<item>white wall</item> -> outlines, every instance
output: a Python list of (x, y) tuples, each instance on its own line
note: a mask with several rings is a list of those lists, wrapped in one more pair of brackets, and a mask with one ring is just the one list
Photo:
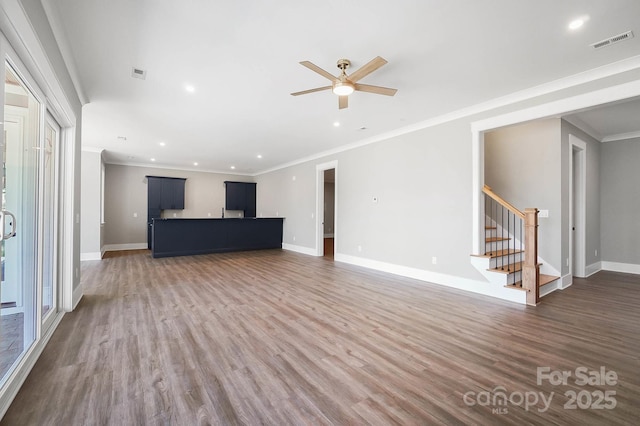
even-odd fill
[(601, 219), (602, 241), (602, 261), (635, 265), (640, 271), (640, 222), (639, 218), (640, 206), (640, 138), (603, 143), (601, 149)]

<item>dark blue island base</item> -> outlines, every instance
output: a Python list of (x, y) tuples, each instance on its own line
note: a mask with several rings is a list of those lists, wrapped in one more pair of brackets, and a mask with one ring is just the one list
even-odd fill
[(236, 251), (249, 250), (281, 248), (283, 236), (283, 218), (241, 218), (163, 219), (154, 218), (152, 224), (152, 257), (156, 258)]

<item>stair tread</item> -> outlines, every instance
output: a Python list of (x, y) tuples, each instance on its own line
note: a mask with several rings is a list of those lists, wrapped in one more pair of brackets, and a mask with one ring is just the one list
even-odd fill
[(555, 281), (561, 277), (544, 274), (540, 274), (539, 279), (539, 286), (541, 287), (554, 281)]
[(517, 263), (513, 263), (505, 265), (501, 268), (500, 267), (487, 269), (489, 270), (488, 271), (507, 274), (517, 272), (522, 270), (523, 262), (515, 262)]
[(485, 230), (494, 230), (498, 228), (495, 226), (485, 226)]
[(506, 255), (517, 254), (524, 252), (522, 251), (524, 250), (507, 249), (503, 249), (505, 250), (500, 250), (484, 253), (486, 254), (478, 255), (473, 255), (471, 256), (489, 258), (494, 258)]
[(489, 237), (484, 240), (488, 243), (492, 242), (505, 241), (510, 240), (510, 238), (506, 237)]
[(522, 291), (526, 291), (527, 290), (522, 287), (522, 283), (523, 282), (519, 281), (513, 284), (509, 284), (504, 286), (505, 288), (509, 288)]

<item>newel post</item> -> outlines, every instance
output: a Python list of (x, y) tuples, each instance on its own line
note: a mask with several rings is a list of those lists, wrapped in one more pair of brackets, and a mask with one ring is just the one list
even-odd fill
[(526, 300), (527, 305), (535, 306), (539, 301), (539, 277), (538, 250), (538, 209), (534, 208), (527, 208), (524, 213), (525, 215), (524, 226), (525, 230), (524, 241), (524, 261), (522, 269), (522, 286), (527, 291)]

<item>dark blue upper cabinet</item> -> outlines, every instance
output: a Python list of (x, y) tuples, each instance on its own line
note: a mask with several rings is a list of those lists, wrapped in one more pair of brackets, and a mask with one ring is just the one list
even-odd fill
[(160, 210), (175, 210), (184, 209), (185, 187), (186, 178), (175, 178), (151, 176), (147, 176), (148, 184), (148, 208)]
[(256, 217), (256, 183), (225, 181), (225, 210), (240, 210), (244, 211), (244, 217)]

